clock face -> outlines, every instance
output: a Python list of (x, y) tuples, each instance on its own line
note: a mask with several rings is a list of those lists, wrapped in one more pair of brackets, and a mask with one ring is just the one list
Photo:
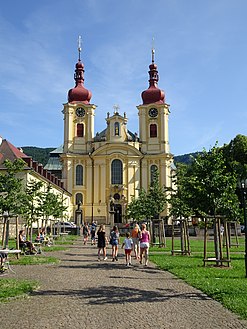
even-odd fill
[(149, 111), (149, 116), (152, 117), (156, 117), (158, 114), (158, 110), (155, 108), (151, 108)]
[(80, 117), (83, 117), (85, 114), (85, 109), (81, 107), (78, 107), (76, 110), (76, 115)]

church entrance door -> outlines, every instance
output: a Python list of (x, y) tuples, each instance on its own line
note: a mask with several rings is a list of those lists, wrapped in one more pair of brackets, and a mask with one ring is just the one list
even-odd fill
[(122, 223), (122, 208), (121, 204), (115, 204), (114, 209), (115, 210), (114, 217), (114, 223)]

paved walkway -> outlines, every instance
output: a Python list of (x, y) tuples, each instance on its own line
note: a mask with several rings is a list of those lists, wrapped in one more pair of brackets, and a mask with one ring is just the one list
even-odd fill
[(218, 303), (214, 301), (198, 290), (191, 287), (169, 273), (157, 269), (151, 264), (147, 269), (136, 262), (129, 268), (124, 265), (124, 257), (120, 255), (119, 261), (112, 263), (110, 257), (105, 261), (97, 262), (97, 249), (93, 246), (83, 246), (80, 239), (66, 251), (61, 251), (53, 254), (62, 259), (60, 265), (15, 266), (16, 275), (10, 273), (11, 277), (34, 279), (38, 279), (41, 287), (29, 297), (14, 300), (1, 305), (1, 312), (0, 329), (40, 328), (39, 329), (67, 328), (82, 329), (86, 328), (115, 329), (136, 328), (145, 329), (150, 328), (161, 329), (165, 328), (180, 329), (188, 329), (247, 328), (247, 322), (239, 320), (237, 316), (226, 310)]

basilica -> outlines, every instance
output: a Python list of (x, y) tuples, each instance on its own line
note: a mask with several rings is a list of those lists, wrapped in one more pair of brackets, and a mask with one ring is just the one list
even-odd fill
[[(94, 135), (94, 120), (97, 120), (97, 114), (96, 105), (91, 102), (92, 94), (84, 85), (84, 65), (79, 55), (79, 59), (75, 66), (74, 80), (76, 85), (68, 91), (68, 101), (63, 106), (64, 126), (64, 139), (62, 148), (57, 152), (60, 159), (61, 169), (61, 179), (66, 190), (72, 195), (70, 209), (71, 217), (78, 225), (85, 221), (109, 224), (126, 222), (126, 208), (133, 198), (137, 198), (141, 188), (148, 190), (154, 171), (158, 169), (160, 185), (171, 188), (171, 172), (173, 164), (173, 157), (170, 152), (168, 130), (169, 105), (165, 101), (165, 92), (158, 87), (159, 74), (154, 55), (154, 50), (152, 50), (151, 63), (149, 67), (149, 87), (141, 93), (142, 104), (137, 106), (139, 121), (139, 136), (127, 129), (128, 118), (127, 113), (119, 113), (119, 109), (116, 105), (113, 113), (106, 113), (106, 129)], [(47, 170), (53, 169), (47, 163)], [(167, 216), (166, 211), (160, 216)]]

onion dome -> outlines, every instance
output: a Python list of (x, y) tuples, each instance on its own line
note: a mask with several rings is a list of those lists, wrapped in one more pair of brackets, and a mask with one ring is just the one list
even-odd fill
[(149, 66), (149, 87), (147, 90), (143, 91), (141, 96), (142, 96), (143, 103), (144, 105), (154, 103), (164, 103), (165, 101), (165, 95), (164, 91), (158, 88), (158, 79), (159, 81), (158, 69), (157, 65), (154, 62), (154, 49), (152, 49), (152, 62)]
[(75, 67), (75, 72), (74, 77), (75, 83), (75, 87), (69, 90), (68, 95), (68, 102), (71, 103), (81, 102), (85, 104), (89, 104), (92, 96), (92, 94), (89, 90), (84, 87), (84, 66), (80, 59), (80, 57)]

